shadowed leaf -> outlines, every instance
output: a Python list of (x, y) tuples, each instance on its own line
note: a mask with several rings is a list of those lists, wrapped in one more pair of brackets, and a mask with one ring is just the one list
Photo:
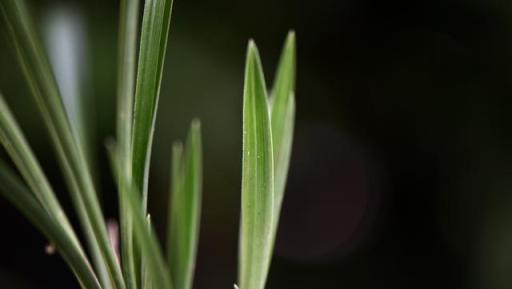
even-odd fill
[(64, 227), (53, 218), (47, 212), (37, 201), (28, 190), (8, 167), (0, 159), (0, 193), (8, 200), (35, 226), (44, 234), (60, 253), (79, 281), (83, 288), (88, 289), (102, 289), (89, 263), (83, 253), (70, 238)]
[(173, 145), (171, 202), (170, 207), (168, 245), (168, 260), (176, 289), (191, 289), (193, 279), (198, 240), (201, 202), (202, 170), (201, 134), (199, 121), (194, 121), (191, 127), (184, 156), (182, 153), (182, 148), (180, 143)]

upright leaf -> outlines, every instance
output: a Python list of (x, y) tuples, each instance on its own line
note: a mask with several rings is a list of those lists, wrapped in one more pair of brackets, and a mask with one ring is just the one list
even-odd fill
[(131, 156), (132, 134), (133, 110), (133, 106), (135, 90), (136, 70), (136, 58), (138, 34), (138, 28), (139, 0), (121, 0), (120, 7), (119, 36), (118, 42), (117, 99), (117, 139), (119, 152), (121, 157), (120, 161), (127, 165), (123, 169), (127, 175), (131, 175)]
[[(132, 172), (131, 181), (135, 192), (142, 195), (142, 209), (145, 214), (147, 208), (147, 185), (155, 121), (161, 83), (164, 60), (166, 50), (173, 0), (146, 0), (144, 10), (142, 23), (135, 95), (131, 152), (132, 154)], [(140, 255), (136, 249), (134, 258), (137, 271), (137, 283), (141, 282), (141, 276), (142, 272)]]
[(136, 57), (138, 34), (139, 0), (122, 0), (120, 7), (119, 38), (119, 46), (117, 90), (117, 136), (118, 146), (117, 150), (119, 161), (122, 163), (120, 172), (118, 176), (118, 188), (119, 210), (121, 245), (121, 259), (127, 287), (127, 289), (136, 289), (137, 285), (134, 242), (132, 218), (129, 213), (127, 195), (131, 192), (132, 158), (131, 152), (132, 138), (133, 107), (136, 73)]
[(274, 207), (275, 217), (274, 219), (277, 223), (284, 194), (290, 159), (293, 134), (295, 107), (294, 91), (295, 81), (295, 32), (290, 32), (284, 45), (276, 75), (272, 92), (272, 106), (271, 119), (272, 129), (273, 149), (275, 161), (274, 163), (275, 175), (275, 202)]
[(174, 287), (178, 289), (191, 289), (192, 287), (199, 232), (201, 199), (202, 173), (202, 163), (201, 140), (200, 124), (197, 120), (192, 123), (185, 152), (183, 159), (181, 144), (175, 144), (173, 147), (171, 200), (169, 219), (170, 228), (168, 230), (168, 261), (175, 286)]
[[(275, 185), (274, 212), (274, 220), (272, 238), (272, 244), (274, 244), (277, 232), (281, 209), (284, 196), (291, 154), (293, 137), (295, 113), (295, 94), (294, 96), (296, 58), (295, 45), (295, 34), (292, 30), (288, 35), (287, 39), (283, 48), (274, 83), (271, 101), (272, 106), (271, 119), (274, 160)], [(267, 265), (270, 266), (270, 258)]]
[[(152, 288), (159, 289), (173, 289), (171, 278), (156, 236), (142, 210), (142, 206), (141, 197), (133, 191), (129, 194), (127, 194), (128, 212), (132, 217), (134, 227), (134, 235), (137, 243), (141, 250), (142, 254), (143, 262), (145, 266), (144, 272), (148, 272), (142, 281), (142, 284), (150, 284)], [(121, 168), (118, 156), (119, 155), (115, 150), (115, 144), (109, 143), (107, 147), (110, 153), (109, 154), (113, 171), (117, 177), (120, 173)]]
[(271, 253), (274, 193), (274, 171), (271, 128), (269, 116), (269, 112), (265, 82), (257, 49), (252, 40), (248, 47), (245, 76), (243, 115), (243, 150), (242, 173), (242, 202), (240, 248), (239, 273), (239, 285), (241, 289), (264, 289), (268, 272), (267, 261)]
[[(142, 277), (142, 283), (141, 288), (144, 289), (151, 289), (153, 288), (152, 281), (152, 277), (148, 267), (143, 262), (142, 265), (142, 270), (143, 268)], [(148, 214), (146, 218), (148, 228), (151, 230), (151, 216)]]
[(147, 202), (147, 181), (149, 170), (149, 165), (156, 113), (157, 109), (161, 83), (164, 60), (166, 49), (171, 16), (172, 4), (173, 0), (147, 0), (145, 4), (142, 27), (135, 97), (132, 147), (133, 169), (133, 182), (137, 191), (142, 192), (143, 210), (146, 210)]

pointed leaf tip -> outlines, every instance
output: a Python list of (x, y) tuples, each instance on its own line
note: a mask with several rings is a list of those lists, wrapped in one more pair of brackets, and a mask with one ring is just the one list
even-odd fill
[(271, 253), (271, 238), (273, 219), (274, 180), (272, 141), (267, 92), (260, 59), (257, 48), (253, 42), (249, 41), (246, 64), (245, 75), (243, 114), (243, 146), (242, 169), (242, 199), (241, 226), (240, 230), (239, 281), (240, 287), (246, 289), (263, 289), (266, 281), (268, 270), (266, 263)]
[(256, 47), (256, 45), (254, 39), (250, 38), (252, 39), (249, 39), (248, 44), (248, 48), (252, 48)]
[(200, 131), (201, 129), (201, 123), (200, 119), (196, 118), (194, 118), (191, 123), (191, 131)]

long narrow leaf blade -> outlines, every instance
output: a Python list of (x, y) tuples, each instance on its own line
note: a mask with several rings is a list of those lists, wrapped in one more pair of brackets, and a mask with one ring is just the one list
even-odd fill
[[(275, 225), (275, 229), (277, 229), (277, 224), (284, 196), (292, 149), (293, 135), (294, 131), (295, 109), (295, 96), (294, 92), (291, 92), (287, 104), (285, 114), (282, 116), (284, 120), (282, 124), (283, 128), (279, 147), (275, 147), (276, 163), (274, 166), (275, 170), (275, 192), (276, 192), (274, 209), (275, 219), (274, 217)], [(274, 133), (273, 137), (277, 137)]]
[[(148, 273), (149, 280), (153, 288), (158, 289), (173, 289), (171, 278), (156, 236), (154, 232), (149, 225), (147, 220), (142, 211), (141, 200), (140, 196), (133, 191), (127, 195), (128, 207), (128, 212), (133, 216), (134, 234), (137, 242), (142, 252), (143, 262)], [(110, 153), (109, 154), (112, 167), (116, 176), (121, 172), (120, 164), (114, 145), (110, 145), (109, 148)], [(147, 284), (145, 280), (143, 283)]]
[(120, 8), (119, 37), (119, 46), (117, 90), (117, 106), (118, 111), (117, 122), (117, 139), (119, 152), (122, 158), (121, 162), (127, 162), (127, 167), (122, 169), (131, 174), (131, 154), (132, 134), (133, 106), (135, 90), (136, 70), (136, 61), (138, 26), (139, 0), (122, 0)]
[(135, 101), (133, 127), (132, 153), (133, 163), (133, 181), (138, 191), (142, 193), (143, 209), (145, 210), (147, 206), (147, 181), (149, 170), (149, 165), (156, 113), (157, 110), (165, 55), (171, 16), (172, 4), (173, 0), (146, 0), (145, 5), (142, 26), (141, 40), (135, 96)]
[(272, 139), (266, 88), (257, 48), (251, 40), (248, 49), (245, 76), (243, 115), (243, 150), (242, 173), (242, 201), (240, 246), (239, 275), (239, 285), (241, 289), (264, 289), (268, 271), (266, 263), (272, 250), (271, 239), (273, 219), (274, 185)]
[(56, 222), (36, 200), (27, 189), (9, 168), (0, 159), (0, 195), (2, 195), (8, 200), (34, 225), (47, 237), (62, 255), (66, 262), (72, 270), (81, 285), (85, 289), (102, 289), (88, 261), (81, 251), (70, 238), (69, 234), (65, 231), (64, 227)]
[[(295, 82), (296, 57), (295, 40), (295, 34), (293, 31), (289, 33), (282, 51), (276, 75), (271, 100), (272, 106), (271, 119), (274, 160), (275, 187), (274, 210), (274, 217), (272, 237), (272, 246), (274, 246), (277, 232), (282, 204), (284, 196), (291, 155), (295, 116), (295, 96), (294, 92)], [(271, 255), (268, 261), (268, 266), (270, 266), (271, 260)]]
[[(142, 265), (143, 271), (142, 278), (142, 282), (141, 289), (151, 289), (153, 288), (152, 281), (152, 277), (147, 266), (143, 263)], [(151, 218), (149, 214), (148, 214), (146, 218), (148, 227), (151, 231)]]
[(173, 147), (173, 173), (171, 199), (170, 222), (168, 241), (168, 252), (169, 256), (168, 260), (175, 287), (178, 289), (191, 289), (192, 287), (199, 234), (202, 178), (202, 157), (200, 124), (199, 121), (194, 121), (191, 126), (184, 157), (182, 160), (180, 145)]
[(285, 43), (280, 60), (272, 93), (272, 110), (271, 119), (273, 144), (275, 176), (275, 220), (277, 222), (284, 194), (289, 164), (293, 134), (295, 107), (295, 102), (294, 95), (296, 58), (295, 47), (295, 32), (290, 32)]
[[(142, 209), (144, 213), (146, 212), (148, 195), (147, 189), (148, 185), (149, 165), (150, 161), (156, 115), (163, 69), (164, 60), (167, 44), (173, 0), (146, 0), (145, 4), (141, 30), (141, 34), (135, 93), (134, 113), (133, 117), (132, 152), (132, 182), (134, 191), (142, 195)], [(141, 282), (142, 275), (141, 257), (137, 249), (134, 256), (137, 273), (137, 283)]]
[[(123, 277), (107, 235), (106, 225), (101, 211), (83, 149), (73, 133), (63, 105), (55, 79), (39, 39), (36, 35), (34, 26), (28, 13), (25, 1), (21, 0), (1, 0), (0, 9), (5, 20), (7, 31), (16, 50), (17, 56), (30, 88), (42, 114), (46, 126), (49, 132), (65, 177), (84, 232), (94, 257), (97, 268), (100, 272), (107, 270), (110, 280), (116, 289), (125, 289)], [(105, 285), (109, 280), (102, 280)]]
[(138, 28), (139, 0), (122, 0), (120, 5), (119, 42), (119, 50), (117, 90), (117, 106), (118, 111), (117, 124), (117, 136), (119, 159), (122, 163), (120, 172), (118, 176), (118, 186), (119, 212), (120, 226), (122, 266), (126, 282), (127, 289), (136, 289), (137, 285), (133, 229), (132, 218), (128, 211), (128, 205), (127, 196), (130, 192), (132, 168), (132, 158), (131, 154), (132, 136), (133, 107), (136, 73), (136, 57)]
[(55, 195), (35, 156), (27, 142), (20, 128), (3, 97), (0, 93), (0, 141), (16, 165), (16, 166), (34, 194), (36, 198), (49, 215), (55, 218), (64, 228), (76, 245), (81, 248), (79, 241)]

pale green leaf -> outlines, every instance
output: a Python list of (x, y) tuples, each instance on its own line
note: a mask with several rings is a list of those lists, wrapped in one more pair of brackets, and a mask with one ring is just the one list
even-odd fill
[(244, 98), (243, 113), (243, 149), (242, 172), (242, 195), (239, 273), (239, 288), (244, 289), (264, 289), (268, 271), (267, 264), (272, 248), (272, 237), (274, 190), (274, 174), (271, 127), (265, 82), (257, 49), (252, 40), (248, 47), (245, 74)]
[[(272, 106), (271, 119), (274, 160), (275, 186), (275, 191), (273, 220), (272, 247), (275, 242), (286, 184), (291, 154), (293, 137), (295, 113), (295, 97), (294, 93), (295, 79), (296, 56), (295, 41), (295, 34), (292, 30), (288, 35), (287, 39), (283, 48), (275, 78), (271, 101)], [(268, 261), (268, 266), (270, 266), (271, 256)]]
[(277, 71), (272, 94), (272, 111), (271, 116), (272, 134), (274, 158), (275, 180), (275, 198), (274, 211), (275, 217), (274, 219), (277, 223), (284, 194), (289, 165), (293, 135), (295, 108), (294, 90), (295, 80), (295, 36), (294, 32), (290, 32), (284, 46)]

